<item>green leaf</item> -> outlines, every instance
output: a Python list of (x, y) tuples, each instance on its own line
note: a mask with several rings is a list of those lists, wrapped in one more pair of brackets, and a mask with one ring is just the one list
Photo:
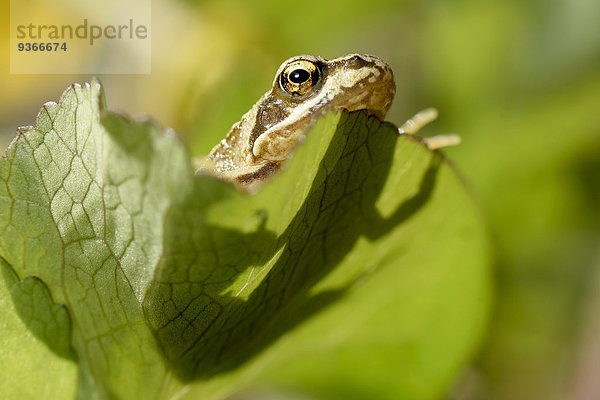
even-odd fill
[[(150, 120), (133, 120), (104, 110), (100, 84), (95, 82), (83, 87), (71, 86), (58, 104), (47, 104), (39, 114), (36, 127), (22, 131), (0, 164), (0, 254), (19, 277), (36, 276), (48, 286), (53, 300), (66, 305), (73, 325), (71, 343), (80, 366), (80, 398), (219, 398), (255, 387), (283, 386), (323, 398), (435, 398), (443, 394), (477, 346), (490, 302), (486, 237), (476, 209), (459, 177), (439, 152), (430, 152), (418, 139), (397, 135), (397, 128), (360, 112), (330, 115), (318, 122), (285, 171), (266, 184), (260, 193), (249, 197), (210, 177), (194, 176), (186, 150), (171, 131), (162, 131)], [(71, 336), (67, 324), (44, 340), (57, 349)], [(24, 289), (11, 291), (15, 304)]]
[[(73, 399), (76, 392), (77, 372), (77, 366), (74, 362), (61, 357), (49, 349), (40, 338), (39, 333), (47, 329), (46, 337), (52, 340), (62, 340), (60, 335), (51, 335), (56, 332), (52, 319), (57, 313), (47, 313), (35, 312), (30, 314), (31, 318), (27, 319), (14, 308), (11, 296), (15, 294), (14, 277), (5, 262), (0, 258), (0, 268), (4, 279), (0, 279), (0, 363), (3, 367), (3, 371), (0, 375), (0, 391), (3, 399), (21, 399), (48, 398), (64, 400)], [(26, 279), (26, 285), (35, 290), (29, 293), (40, 293), (40, 282), (33, 279)], [(27, 321), (27, 325), (23, 323), (22, 318)], [(45, 291), (41, 296), (47, 296)], [(17, 297), (15, 304), (19, 305)]]
[(15, 309), (27, 326), (29, 330), (59, 356), (69, 359), (75, 358), (71, 346), (71, 322), (66, 306), (54, 303), (45, 284), (36, 277), (28, 277), (18, 282), (16, 274), (4, 259), (0, 258), (0, 269), (14, 302)]

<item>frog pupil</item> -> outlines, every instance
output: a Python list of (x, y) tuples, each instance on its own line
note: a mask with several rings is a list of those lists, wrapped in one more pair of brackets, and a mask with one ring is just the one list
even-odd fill
[(296, 69), (289, 74), (289, 80), (294, 83), (299, 84), (300, 84), (306, 81), (310, 78), (310, 73), (304, 69)]

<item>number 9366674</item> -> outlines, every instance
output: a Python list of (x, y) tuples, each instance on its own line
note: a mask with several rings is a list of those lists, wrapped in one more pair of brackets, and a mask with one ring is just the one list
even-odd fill
[(28, 52), (32, 51), (36, 52), (38, 51), (42, 52), (47, 51), (67, 51), (67, 47), (66, 42), (51, 42), (43, 43), (45, 42), (39, 43), (21, 42), (16, 45), (19, 52), (24, 51)]

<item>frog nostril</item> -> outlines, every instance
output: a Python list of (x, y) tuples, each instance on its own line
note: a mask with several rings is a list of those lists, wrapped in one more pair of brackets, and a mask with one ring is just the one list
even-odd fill
[(364, 66), (368, 63), (366, 59), (357, 54), (355, 54), (346, 59), (346, 65), (352, 68), (360, 68)]

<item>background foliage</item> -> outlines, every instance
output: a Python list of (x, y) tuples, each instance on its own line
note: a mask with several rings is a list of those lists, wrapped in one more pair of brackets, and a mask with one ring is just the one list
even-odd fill
[[(442, 118), (425, 132), (460, 132), (464, 144), (447, 152), (469, 180), (485, 211), (496, 248), (496, 308), (486, 341), (472, 370), (457, 390), (459, 398), (528, 399), (580, 398), (599, 393), (595, 387), (599, 323), (595, 319), (600, 303), (597, 293), (600, 233), (599, 212), (600, 193), (600, 55), (599, 4), (596, 0), (416, 1), (279, 1), (195, 1), (155, 0), (153, 5), (153, 73), (148, 76), (103, 76), (110, 107), (147, 112), (184, 135), (196, 155), (205, 153), (269, 86), (279, 62), (298, 53), (314, 53), (329, 58), (351, 52), (373, 53), (390, 62), (396, 74), (398, 95), (388, 119), (398, 124), (423, 107), (436, 106)], [(0, 17), (3, 39), (0, 43), (0, 127), (7, 145), (17, 126), (34, 120), (41, 99), (54, 99), (70, 82), (89, 80), (87, 76), (17, 76), (8, 74), (8, 2), (3, 3)], [(35, 9), (52, 13), (51, 5), (41, 2)]]

